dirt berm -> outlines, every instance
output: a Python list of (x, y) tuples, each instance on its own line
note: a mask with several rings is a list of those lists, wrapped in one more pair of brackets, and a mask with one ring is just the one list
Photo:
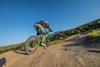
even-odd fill
[(82, 38), (80, 37), (76, 37), (78, 38), (73, 38), (62, 43), (50, 46), (47, 50), (44, 50), (42, 47), (36, 50), (33, 54), (29, 55), (25, 55), (24, 51), (23, 53), (18, 52), (20, 53), (16, 53), (12, 51), (10, 51), (6, 53), (0, 55), (0, 57), (5, 57), (7, 60), (7, 67), (100, 67), (100, 52), (92, 52), (92, 50), (90, 51), (85, 48), (80, 44), (80, 40), (82, 40)]

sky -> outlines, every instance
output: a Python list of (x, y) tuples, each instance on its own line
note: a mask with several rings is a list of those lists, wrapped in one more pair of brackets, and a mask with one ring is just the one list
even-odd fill
[(0, 46), (2, 46), (14, 44), (20, 43), (26, 41), (27, 38), (32, 35), (36, 35), (36, 32), (33, 26), (34, 26), (34, 23), (41, 20), (47, 20), (50, 26), (53, 30), (53, 32), (65, 30), (71, 29), (81, 25), (87, 23), (96, 19), (100, 18), (100, 0), (0, 0)]

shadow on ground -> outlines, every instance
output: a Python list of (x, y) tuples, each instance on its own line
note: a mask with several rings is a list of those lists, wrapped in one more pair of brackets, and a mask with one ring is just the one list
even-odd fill
[(63, 45), (63, 47), (72, 46), (85, 46), (83, 44), (77, 43), (72, 43), (74, 44)]
[(100, 53), (100, 50), (86, 50), (89, 52)]
[(25, 51), (23, 50), (16, 50), (13, 52), (20, 54), (27, 55)]

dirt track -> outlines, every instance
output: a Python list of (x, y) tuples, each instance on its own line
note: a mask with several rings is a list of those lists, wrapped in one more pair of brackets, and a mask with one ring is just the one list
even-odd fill
[(81, 40), (83, 39), (80, 38), (76, 39), (68, 40), (60, 44), (50, 46), (46, 51), (42, 48), (37, 49), (32, 55), (25, 55), (25, 53), (16, 53), (12, 51), (10, 51), (6, 53), (0, 55), (0, 57), (6, 57), (7, 61), (7, 67), (100, 67), (100, 53), (96, 53), (95, 51), (95, 53), (91, 51), (92, 52), (88, 52), (86, 48), (85, 50), (85, 48), (81, 46), (80, 41)]

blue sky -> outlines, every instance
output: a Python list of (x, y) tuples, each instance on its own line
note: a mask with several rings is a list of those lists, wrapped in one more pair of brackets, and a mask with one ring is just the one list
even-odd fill
[(48, 21), (50, 25), (54, 32), (74, 28), (81, 25), (93, 20), (100, 18), (100, 0), (0, 0), (0, 46), (4, 46), (6, 45), (19, 43), (23, 42), (31, 35), (35, 35), (36, 33), (36, 32), (33, 26), (35, 22), (42, 20), (44, 20)]

